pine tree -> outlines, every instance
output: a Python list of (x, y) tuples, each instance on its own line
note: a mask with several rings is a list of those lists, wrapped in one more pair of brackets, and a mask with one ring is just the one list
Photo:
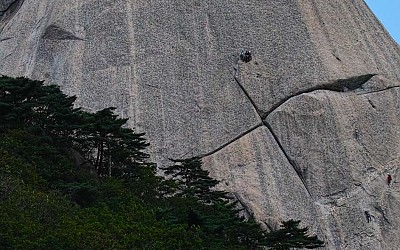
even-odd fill
[[(254, 218), (247, 219), (239, 216), (239, 212), (243, 209), (238, 207), (238, 202), (229, 198), (227, 192), (216, 190), (219, 181), (210, 177), (208, 171), (202, 169), (202, 163), (200, 158), (193, 158), (182, 160), (175, 160), (175, 165), (163, 168), (166, 174), (173, 180), (175, 185), (174, 194), (179, 197), (184, 198), (186, 209), (185, 211), (175, 211), (175, 217), (171, 220), (178, 221), (186, 220), (188, 227), (195, 226), (199, 227), (206, 233), (212, 235), (217, 235), (228, 241), (241, 246), (246, 246), (246, 249), (258, 249), (263, 238), (263, 233), (259, 224), (255, 222)], [(183, 212), (186, 216), (179, 214)]]
[(144, 137), (145, 133), (135, 133), (132, 129), (123, 127), (128, 119), (121, 119), (113, 113), (115, 109), (113, 106), (99, 111), (90, 115), (85, 115), (81, 126), (77, 133), (76, 140), (80, 143), (85, 144), (87, 149), (86, 157), (91, 158), (99, 176), (116, 176), (131, 175), (131, 177), (138, 174), (136, 171), (138, 167), (146, 165), (144, 163), (148, 156), (144, 151), (148, 145)]
[(227, 192), (221, 191), (216, 190), (215, 188), (219, 182), (219, 181), (209, 177), (209, 172), (202, 169), (202, 164), (200, 158), (190, 158), (192, 159), (178, 160), (174, 160), (175, 164), (171, 166), (162, 168), (160, 169), (164, 170), (164, 173), (172, 178), (177, 186), (177, 194), (186, 197), (192, 197), (198, 201), (205, 204), (212, 204), (225, 201), (227, 200)]
[(116, 108), (110, 107), (94, 113), (88, 113), (74, 107), (75, 96), (69, 97), (61, 92), (57, 85), (44, 86), (43, 81), (36, 81), (25, 78), (14, 78), (3, 76), (0, 79), (0, 132), (9, 129), (14, 129), (20, 127), (25, 127), (47, 136), (64, 148), (76, 148), (90, 160), (95, 167), (99, 176), (135, 176), (150, 175), (154, 174), (154, 165), (144, 163), (148, 156), (144, 151), (148, 144), (144, 138), (145, 133), (134, 133), (133, 129), (123, 127), (128, 119), (121, 119), (113, 113)]
[(269, 232), (266, 236), (266, 245), (272, 249), (283, 250), (294, 248), (303, 248), (312, 249), (322, 247), (324, 246), (324, 241), (319, 240), (317, 236), (308, 236), (308, 227), (299, 228), (300, 220), (290, 220), (282, 222), (281, 229), (274, 231)]
[(0, 80), (0, 132), (10, 128), (15, 128), (23, 126), (44, 130), (46, 134), (59, 141), (65, 141), (72, 136), (81, 123), (81, 114), (80, 109), (73, 108), (73, 104), (77, 97), (69, 97), (62, 93), (56, 85), (44, 86), (42, 81), (36, 81), (25, 78), (13, 78), (2, 76)]

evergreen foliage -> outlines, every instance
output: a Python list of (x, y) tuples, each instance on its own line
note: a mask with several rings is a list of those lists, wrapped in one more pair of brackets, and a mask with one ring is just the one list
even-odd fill
[[(200, 159), (190, 159), (176, 162), (173, 166), (164, 169), (170, 179), (165, 179), (155, 174), (155, 164), (147, 162), (148, 156), (144, 151), (148, 145), (142, 133), (135, 133), (132, 129), (124, 127), (127, 120), (118, 118), (113, 112), (115, 108), (107, 108), (94, 113), (85, 112), (73, 106), (76, 98), (64, 95), (57, 86), (44, 86), (43, 82), (2, 76), (0, 80), (0, 249), (189, 249), (260, 249), (264, 246), (279, 247), (315, 247), (323, 243), (315, 237), (306, 236), (307, 229), (298, 229), (297, 221), (285, 223), (283, 229), (270, 233), (263, 232), (253, 218), (247, 219), (239, 217), (239, 210), (236, 202), (229, 199), (226, 192), (216, 190), (217, 181), (209, 177), (208, 172), (202, 169)], [(288, 232), (296, 236), (288, 238)]]
[(267, 235), (266, 239), (268, 242), (268, 246), (272, 247), (273, 249), (282, 250), (294, 248), (303, 248), (312, 249), (324, 246), (324, 242), (318, 239), (317, 236), (311, 236), (307, 235), (308, 227), (303, 228), (299, 228), (300, 220), (290, 220), (282, 222), (281, 229), (271, 232)]
[(219, 181), (211, 178), (208, 171), (202, 169), (201, 159), (197, 158), (190, 158), (192, 159), (179, 160), (175, 160), (175, 164), (171, 166), (163, 168), (165, 174), (171, 177), (175, 184), (177, 195), (185, 197), (193, 198), (202, 203), (207, 204), (214, 204), (223, 201), (227, 199), (227, 193), (222, 191), (217, 191), (215, 188)]
[(238, 208), (237, 201), (234, 201), (228, 197), (226, 192), (217, 190), (216, 187), (220, 182), (209, 177), (209, 172), (201, 168), (202, 164), (199, 158), (194, 158), (183, 160), (176, 160), (174, 165), (164, 168), (165, 173), (172, 178), (174, 189), (172, 195), (175, 197), (174, 202), (178, 204), (178, 200), (183, 200), (186, 204), (179, 210), (175, 209), (169, 211), (174, 221), (185, 223), (190, 227), (197, 227), (220, 238), (224, 238), (230, 242), (236, 242), (248, 249), (257, 249), (262, 245), (262, 241), (264, 234), (259, 225), (255, 222), (254, 218), (247, 219), (239, 216), (240, 208)]

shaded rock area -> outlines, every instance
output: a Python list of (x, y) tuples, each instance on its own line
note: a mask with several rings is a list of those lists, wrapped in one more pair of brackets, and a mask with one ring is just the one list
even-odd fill
[(21, 6), (24, 1), (25, 0), (1, 0), (0, 3), (0, 31), (1, 31), (8, 21), (16, 14), (18, 10)]
[[(305, 1), (257, 0), (188, 1), (108, 0), (67, 1), (55, 0), (0, 0), (0, 74), (29, 77), (60, 85), (66, 94), (77, 95), (79, 106), (92, 111), (115, 105), (121, 118), (129, 118), (129, 126), (146, 133), (151, 144), (150, 153), (159, 165), (169, 164), (169, 158), (203, 157), (205, 166), (213, 176), (222, 180), (221, 187), (233, 193), (248, 211), (267, 227), (275, 228), (282, 219), (300, 219), (326, 242), (326, 249), (396, 249), (400, 242), (398, 214), (400, 210), (398, 173), (400, 138), (399, 125), (400, 48), (387, 33), (362, 0)], [(251, 61), (240, 61), (239, 54), (242, 49), (251, 51)], [(386, 174), (391, 174), (394, 180), (390, 187), (386, 182)], [(372, 216), (369, 223), (365, 217), (366, 210)]]
[(42, 36), (43, 39), (58, 40), (83, 40), (72, 33), (59, 27), (56, 25), (52, 24), (46, 28), (45, 32)]

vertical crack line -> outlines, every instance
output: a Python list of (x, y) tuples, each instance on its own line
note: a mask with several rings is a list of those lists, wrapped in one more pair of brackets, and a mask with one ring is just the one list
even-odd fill
[[(229, 70), (227, 71), (231, 74), (235, 81), (238, 85), (242, 91), (245, 95), (246, 97), (250, 102), (257, 113), (261, 120), (263, 120), (264, 113), (260, 111), (260, 110), (252, 98), (251, 98), (249, 93), (248, 92), (240, 82), (238, 78)], [(237, 70), (239, 70), (238, 68)]]
[(241, 138), (258, 128), (262, 126), (264, 124), (260, 123), (258, 124), (246, 131), (240, 134), (234, 138), (223, 144), (217, 148), (209, 152), (198, 156), (198, 158), (203, 158), (207, 156), (209, 156), (219, 151), (228, 146), (236, 141)]
[(297, 167), (296, 163), (292, 160), (286, 152), (272, 128), (269, 123), (265, 121), (263, 124), (266, 126), (272, 135), (278, 146), (285, 156), (289, 163), (295, 171), (298, 176), (310, 197), (312, 197), (311, 193), (306, 183), (303, 175), (299, 167)]

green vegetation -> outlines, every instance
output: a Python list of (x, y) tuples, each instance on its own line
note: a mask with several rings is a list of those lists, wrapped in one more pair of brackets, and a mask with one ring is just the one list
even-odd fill
[(253, 218), (247, 219), (240, 217), (237, 203), (227, 197), (227, 193), (214, 190), (218, 182), (209, 177), (207, 171), (201, 169), (201, 159), (191, 159), (179, 161), (163, 170), (170, 178), (166, 179), (155, 175), (156, 165), (147, 162), (148, 156), (144, 151), (148, 145), (141, 134), (136, 133), (131, 129), (123, 127), (126, 121), (113, 114), (114, 108), (108, 108), (91, 114), (73, 107), (76, 98), (66, 96), (55, 86), (44, 86), (42, 82), (21, 78), (11, 78), (3, 76), (0, 80), (0, 249), (261, 249), (264, 245), (277, 249), (287, 249), (295, 247), (316, 248), (324, 244), (314, 236), (307, 236), (307, 228), (298, 228), (299, 221), (284, 222), (282, 229), (268, 233), (262, 230)]

